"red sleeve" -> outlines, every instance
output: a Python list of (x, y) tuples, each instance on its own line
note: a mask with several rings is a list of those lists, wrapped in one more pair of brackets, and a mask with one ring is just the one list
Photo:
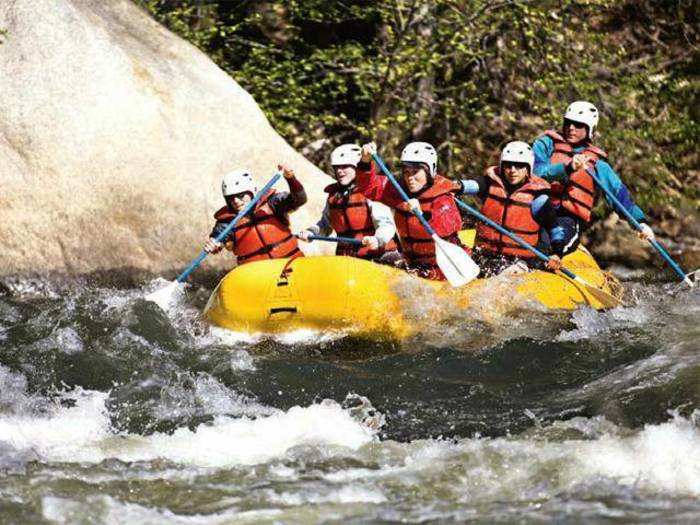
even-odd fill
[(403, 201), (386, 177), (377, 174), (375, 165), (372, 161), (369, 165), (361, 163), (357, 166), (356, 188), (361, 193), (368, 199), (379, 202), (391, 207), (396, 207), (403, 202)]
[(268, 201), (268, 203), (276, 215), (281, 218), (303, 206), (307, 201), (307, 196), (303, 186), (299, 180), (294, 177), (290, 179), (286, 179), (290, 189), (290, 192), (276, 192)]
[(292, 177), (291, 179), (286, 179), (291, 193), (299, 193), (304, 192), (304, 188), (302, 184), (296, 177)]
[(381, 202), (381, 198), (384, 192), (385, 184), (377, 174), (374, 163), (372, 162), (367, 164), (363, 163), (358, 164), (356, 172), (356, 189), (368, 199)]
[(461, 230), (462, 226), (462, 219), (454, 199), (453, 195), (443, 195), (433, 201), (431, 208), (431, 218), (429, 222), (431, 226), (435, 229), (437, 235), (444, 238), (453, 234)]

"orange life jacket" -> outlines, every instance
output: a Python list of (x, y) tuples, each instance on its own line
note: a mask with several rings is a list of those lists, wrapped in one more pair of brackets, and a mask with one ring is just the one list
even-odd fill
[[(486, 174), (493, 182), (489, 187), (488, 194), (481, 208), (481, 213), (500, 225), (508, 229), (533, 246), (538, 245), (540, 226), (532, 215), (531, 205), (537, 193), (550, 188), (549, 184), (544, 180), (536, 176), (531, 176), (527, 182), (508, 195), (504, 182), (500, 179), (499, 168), (495, 168), (496, 175), (491, 174), (489, 169)], [(523, 248), (511, 239), (484, 223), (480, 223), (477, 228), (477, 246), (489, 251), (516, 256), (524, 259), (535, 257), (533, 253)]]
[[(303, 256), (298, 246), (297, 240), (290, 230), (288, 219), (275, 214), (268, 201), (276, 191), (270, 190), (258, 203), (252, 212), (244, 217), (233, 230), (231, 237), (233, 241), (233, 252), (236, 256), (238, 264), (243, 264), (263, 259), (292, 258)], [(216, 212), (215, 219), (222, 222), (229, 222), (237, 215), (230, 211), (226, 206)]]
[[(565, 186), (557, 182), (552, 183), (552, 194), (554, 206), (559, 204), (572, 214), (585, 222), (590, 222), (592, 210), (595, 204), (596, 194), (596, 185), (591, 177), (584, 168), (575, 172), (569, 176), (568, 182)], [(549, 162), (554, 164), (561, 163), (568, 163), (575, 154), (574, 149), (560, 134), (550, 129), (544, 133), (554, 141), (554, 151)], [(607, 159), (607, 152), (590, 144), (577, 153), (584, 154), (589, 157), (588, 168), (594, 168), (598, 159)]]
[[(353, 189), (344, 195), (343, 187), (336, 183), (328, 186), (324, 189), (329, 195), (327, 201), (329, 209), (330, 221), (331, 226), (338, 236), (351, 237), (357, 239), (361, 239), (366, 236), (373, 236), (376, 232), (367, 197)], [(385, 246), (377, 250), (368, 250), (362, 247), (339, 243), (336, 249), (336, 255), (347, 255), (370, 259), (378, 258), (387, 251), (392, 251), (397, 249), (396, 243), (391, 239)]]
[[(394, 217), (404, 257), (411, 266), (437, 266), (435, 243), (418, 218), (410, 211), (394, 208)], [(450, 180), (438, 175), (431, 186), (417, 196), (423, 214), (430, 212), (433, 201), (444, 195), (450, 194), (454, 189), (453, 184)], [(461, 245), (457, 234), (459, 227), (445, 239)], [(453, 201), (454, 210), (459, 216), (459, 211)]]

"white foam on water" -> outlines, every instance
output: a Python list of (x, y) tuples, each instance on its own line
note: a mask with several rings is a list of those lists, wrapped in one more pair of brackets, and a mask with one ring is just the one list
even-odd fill
[(585, 476), (599, 475), (615, 479), (618, 483), (645, 488), (649, 490), (682, 495), (700, 496), (700, 429), (692, 419), (686, 419), (676, 415), (671, 421), (658, 425), (648, 425), (639, 433), (631, 437), (621, 439), (614, 436), (606, 435), (599, 440), (580, 444), (578, 457), (581, 473)]
[(56, 349), (62, 353), (70, 355), (79, 353), (84, 350), (84, 344), (81, 337), (75, 329), (71, 327), (64, 327), (54, 331), (47, 337), (38, 341), (31, 343), (31, 347), (38, 352)]
[(204, 345), (219, 344), (226, 346), (236, 347), (242, 343), (250, 345), (258, 343), (259, 341), (263, 339), (264, 335), (260, 333), (252, 334), (251, 333), (235, 331), (224, 328), (214, 326), (210, 326), (208, 333), (209, 337), (203, 336), (199, 342)]
[(263, 463), (282, 457), (292, 448), (302, 446), (340, 448), (355, 450), (375, 439), (375, 431), (359, 423), (336, 403), (328, 400), (305, 407), (293, 407), (287, 411), (253, 419), (247, 417), (233, 418), (219, 415), (211, 424), (202, 424), (195, 429), (180, 428), (171, 434), (158, 433), (148, 436), (112, 433), (105, 407), (106, 393), (86, 391), (75, 391), (71, 395), (75, 403), (73, 407), (59, 407), (50, 417), (35, 417), (16, 415), (0, 418), (0, 441), (5, 441), (18, 450), (33, 450), (43, 461), (82, 462), (98, 462), (111, 458), (127, 461), (148, 461), (158, 459), (166, 459), (179, 464), (203, 467), (225, 467)]
[[(152, 525), (164, 523), (170, 523), (180, 525), (214, 525), (230, 523), (239, 515), (234, 509), (214, 516), (206, 515), (178, 515), (167, 509), (151, 508), (134, 503), (119, 501), (112, 497), (105, 495), (99, 496), (90, 496), (81, 501), (55, 496), (44, 496), (41, 501), (42, 516), (47, 520), (59, 524), (90, 523), (107, 523), (111, 525)], [(267, 517), (272, 517), (281, 511), (276, 511), (271, 513), (267, 513)], [(263, 517), (266, 513), (261, 513), (259, 517)]]
[(270, 502), (287, 506), (297, 506), (309, 504), (314, 504), (337, 503), (343, 504), (354, 503), (369, 503), (376, 504), (386, 502), (387, 500), (383, 493), (378, 490), (354, 485), (348, 485), (340, 488), (330, 489), (327, 487), (322, 488), (315, 486), (313, 492), (308, 491), (301, 493), (284, 492), (279, 494), (269, 492), (266, 499)]
[(253, 345), (265, 340), (271, 340), (287, 346), (312, 345), (326, 343), (341, 339), (348, 336), (348, 332), (340, 330), (329, 330), (299, 329), (277, 334), (257, 332), (253, 333), (240, 332), (218, 327), (212, 326), (210, 328), (211, 339), (208, 338), (200, 340), (200, 343), (210, 344), (215, 343), (222, 344), (226, 346), (236, 347), (242, 344)]
[(68, 461), (76, 454), (80, 456), (80, 461), (100, 461), (104, 457), (99, 448), (100, 441), (109, 434), (109, 422), (105, 408), (107, 393), (77, 390), (71, 394), (76, 404), (71, 408), (57, 407), (48, 417), (30, 416), (23, 414), (0, 417), (0, 441), (5, 441), (18, 450), (31, 449), (42, 458), (49, 460)]
[(369, 485), (373, 488), (400, 485), (419, 487), (421, 491), (447, 491), (461, 501), (472, 503), (480, 501), (546, 499), (554, 497), (563, 492), (577, 492), (582, 487), (598, 487), (605, 481), (615, 486), (627, 488), (639, 493), (670, 495), (674, 497), (700, 497), (700, 429), (697, 424), (700, 414), (697, 410), (695, 415), (688, 419), (675, 415), (670, 421), (657, 425), (649, 425), (633, 433), (618, 428), (601, 418), (559, 423), (554, 425), (582, 435), (581, 439), (552, 440), (528, 434), (516, 438), (444, 440), (420, 440), (405, 444), (382, 442), (381, 468), (351, 468), (323, 474), (323, 478), (332, 484)]
[(37, 394), (30, 394), (28, 391), (28, 383), (26, 377), (20, 373), (16, 373), (1, 364), (0, 365), (0, 422), (4, 413), (16, 414), (25, 413), (45, 412), (51, 408), (51, 403), (45, 398)]
[(341, 339), (347, 336), (349, 332), (343, 331), (329, 330), (300, 329), (273, 335), (274, 340), (286, 345), (312, 345), (326, 343)]
[(57, 282), (51, 281), (45, 278), (37, 277), (30, 277), (8, 276), (2, 279), (2, 282), (7, 288), (13, 296), (22, 296), (39, 297), (51, 299), (56, 299), (61, 297), (66, 289), (71, 287), (71, 283)]
[(232, 371), (255, 371), (256, 368), (253, 357), (249, 353), (244, 350), (237, 350), (231, 355), (230, 362), (230, 367)]
[(0, 364), (0, 413), (7, 411), (20, 412), (30, 404), (30, 398), (27, 393), (27, 380), (23, 375), (13, 372), (8, 368)]
[(189, 373), (185, 374), (179, 374), (176, 380), (161, 388), (160, 400), (152, 410), (152, 414), (160, 420), (166, 420), (176, 417), (187, 418), (204, 415), (227, 415), (257, 417), (275, 414), (280, 410), (262, 405), (247, 397), (235, 391), (228, 388), (218, 380), (206, 373), (201, 372), (195, 375)]
[(591, 339), (607, 335), (614, 331), (643, 327), (653, 323), (653, 313), (647, 305), (621, 306), (605, 311), (598, 311), (589, 307), (584, 307), (574, 311), (571, 316), (571, 321), (576, 325), (575, 329), (562, 331), (555, 340), (560, 341), (568, 341), (573, 342), (586, 339)]
[[(105, 407), (106, 393), (77, 390), (65, 395), (75, 401), (72, 406), (59, 405), (49, 415), (0, 415), (0, 441), (19, 453), (30, 453), (43, 462), (96, 463), (112, 458), (126, 462), (147, 462), (161, 459), (184, 468), (215, 469), (269, 463), (276, 478), (299, 482), (309, 462), (340, 463), (329, 471), (317, 473), (326, 484), (290, 486), (264, 494), (267, 503), (293, 507), (318, 504), (379, 504), (401, 498), (402, 491), (411, 490), (415, 498), (432, 500), (437, 497), (472, 505), (480, 502), (546, 500), (568, 493), (575, 494), (612, 486), (614, 495), (625, 489), (637, 494), (700, 498), (700, 410), (688, 419), (675, 414), (668, 422), (631, 431), (616, 426), (602, 418), (578, 418), (509, 438), (444, 440), (428, 439), (405, 443), (377, 440), (375, 431), (360, 423), (337, 403), (326, 401), (257, 418), (217, 416), (212, 423), (200, 425), (194, 429), (180, 428), (171, 434), (158, 433), (146, 436), (113, 432)], [(56, 499), (45, 503), (44, 514), (66, 524), (84, 504)], [(137, 508), (121, 509), (137, 523), (169, 518), (159, 509)], [(352, 467), (343, 466), (353, 457)], [(100, 516), (113, 516), (103, 509)]]

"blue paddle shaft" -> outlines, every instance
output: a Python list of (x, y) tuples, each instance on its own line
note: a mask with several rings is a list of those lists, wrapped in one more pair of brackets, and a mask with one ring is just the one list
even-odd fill
[(314, 235), (310, 235), (309, 238), (311, 240), (315, 240), (331, 242), (342, 243), (356, 245), (362, 245), (362, 241), (358, 239), (351, 238), (345, 237), (333, 237)]
[[(514, 241), (524, 248), (530, 251), (540, 259), (546, 262), (551, 258), (539, 250), (505, 228), (498, 224), (467, 204), (457, 199), (456, 202), (465, 210), (501, 233)], [(559, 270), (568, 277), (572, 279), (576, 280), (577, 276), (572, 272), (563, 267)]]
[[(259, 201), (279, 179), (282, 175), (278, 171), (270, 180), (236, 216), (226, 228), (219, 234), (215, 238), (216, 242), (222, 243), (242, 218), (250, 212)], [(185, 281), (188, 276), (194, 271), (209, 254), (203, 249), (195, 260), (178, 276), (176, 280), (181, 283)]]
[[(642, 231), (642, 228), (640, 224), (612, 193), (608, 188), (604, 187), (594, 170), (589, 168), (587, 171), (599, 187), (609, 198), (614, 204), (617, 209), (623, 213), (628, 220), (638, 231)], [(649, 241), (657, 251), (668, 263), (671, 267), (684, 281), (688, 278), (684, 271), (660, 244), (655, 240), (651, 240)]]
[[(379, 156), (373, 153), (372, 157), (375, 162), (380, 168), (381, 170), (389, 180), (405, 202), (407, 202), (411, 199), (409, 197)], [(436, 234), (436, 233), (432, 227), (424, 217), (421, 210), (411, 210), (420, 221), (428, 233), (432, 236)]]

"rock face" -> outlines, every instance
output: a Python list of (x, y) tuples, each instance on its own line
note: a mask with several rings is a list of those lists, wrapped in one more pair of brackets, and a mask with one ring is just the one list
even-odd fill
[[(310, 224), (320, 215), (323, 198), (322, 187), (331, 180), (294, 151), (271, 127), (251, 96), (198, 50), (166, 30), (128, 0), (3, 0), (0, 4), (0, 28), (7, 32), (0, 47), (0, 243), (0, 274), (53, 271), (73, 274), (107, 269), (130, 268), (159, 272), (180, 268), (196, 256), (213, 223), (212, 215), (223, 203), (220, 193), (220, 177), (231, 168), (250, 167), (261, 186), (274, 172), (279, 161), (287, 162), (297, 171), (309, 194), (310, 203), (292, 217), (294, 228)], [(208, 258), (206, 264), (231, 267), (232, 259), (228, 254)], [(276, 187), (287, 189), (283, 181)]]
[[(654, 268), (671, 279), (676, 279), (675, 275), (665, 262), (647, 242), (640, 240), (630, 226), (615, 213), (611, 213), (606, 219), (597, 223), (583, 235), (582, 242), (594, 255), (599, 263), (605, 266), (611, 262), (635, 269)], [(663, 221), (653, 224), (660, 242), (665, 245), (674, 259), (688, 272), (697, 269), (700, 264), (700, 243), (698, 239), (698, 220), (691, 210), (686, 215), (674, 221)]]

